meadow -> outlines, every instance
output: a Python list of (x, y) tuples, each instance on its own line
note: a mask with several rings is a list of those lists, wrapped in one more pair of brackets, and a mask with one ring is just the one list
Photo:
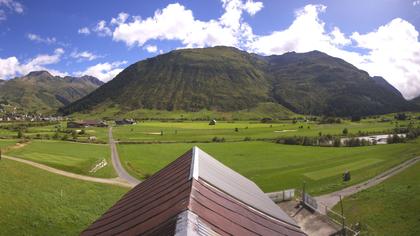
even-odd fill
[(72, 179), (51, 173), (17, 162), (5, 159), (0, 160), (0, 172), (2, 176), (0, 180), (0, 235), (70, 235), (77, 235), (91, 223), (95, 220), (117, 201), (129, 189), (103, 184), (99, 184)]
[[(362, 235), (420, 235), (420, 230), (419, 226), (420, 218), (420, 186), (419, 182), (420, 176), (420, 163), (417, 163), (404, 171), (376, 186), (363, 191), (344, 199), (343, 203), (344, 213), (348, 225), (353, 224), (360, 223), (362, 230)], [(340, 211), (338, 204), (333, 210)]]
[(140, 122), (134, 125), (124, 126), (116, 126), (113, 130), (115, 140), (130, 142), (209, 142), (215, 137), (223, 138), (227, 141), (242, 141), (246, 139), (258, 140), (273, 139), (280, 137), (299, 136), (318, 136), (319, 134), (342, 135), (343, 129), (347, 127), (349, 134), (355, 135), (359, 132), (369, 132), (370, 134), (379, 133), (392, 133), (393, 128), (407, 125), (409, 121), (391, 122), (379, 122), (376, 120), (366, 120), (359, 122), (344, 121), (339, 124), (319, 124), (312, 122), (299, 122), (293, 123), (289, 120), (278, 123), (267, 124), (256, 121), (251, 121), (219, 122), (215, 125), (209, 125), (209, 122), (193, 122), (189, 121), (179, 122), (164, 122), (150, 121)]
[[(257, 183), (265, 192), (270, 192), (290, 188), (301, 188), (303, 182), (307, 182), (307, 190), (316, 195), (334, 191), (366, 180), (412, 157), (420, 154), (420, 139), (408, 143), (359, 147), (314, 147), (294, 145), (285, 145), (266, 142), (254, 142), (204, 143), (147, 144), (121, 144), (117, 146), (123, 164), (128, 171), (135, 176), (142, 178), (149, 176), (159, 170), (194, 146), (199, 147), (229, 167)], [(342, 179), (342, 173), (347, 170), (351, 170), (352, 181), (344, 183)]]
[[(62, 139), (65, 135), (69, 139), (73, 138), (72, 137), (71, 131), (76, 130), (81, 131), (81, 129), (71, 128), (67, 128), (67, 122), (61, 122), (57, 124), (51, 124), (45, 123), (45, 125), (24, 127), (22, 130), (22, 136), (28, 139), (42, 139), (46, 140), (51, 139)], [(91, 136), (95, 136), (97, 141), (104, 143), (108, 142), (108, 128), (88, 127), (83, 129), (86, 133), (82, 135), (80, 133), (77, 138), (78, 141), (86, 142), (90, 141), (87, 139)], [(0, 126), (0, 137), (5, 138), (17, 138), (18, 133), (17, 129), (13, 130), (4, 128), (4, 127), (11, 126), (15, 123), (11, 122), (8, 122), (6, 123), (1, 123), (2, 129)], [(19, 124), (24, 122), (18, 122), (14, 124)], [(58, 134), (58, 137), (53, 137)]]
[[(59, 169), (79, 174), (88, 175), (98, 177), (116, 177), (110, 158), (110, 151), (108, 145), (100, 144), (91, 144), (71, 142), (47, 140), (32, 140), (23, 147), (18, 149), (12, 150), (6, 154), (8, 155), (29, 160), (50, 166)], [(105, 159), (108, 164), (94, 173), (89, 172), (94, 166)]]
[(0, 139), (0, 150), (1, 148), (3, 152), (4, 151), (9, 147), (15, 144), (16, 144), (16, 140), (8, 139)]

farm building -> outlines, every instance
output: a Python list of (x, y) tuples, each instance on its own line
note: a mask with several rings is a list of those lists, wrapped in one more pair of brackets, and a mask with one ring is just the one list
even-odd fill
[(116, 125), (131, 125), (137, 123), (132, 119), (117, 119), (119, 120), (115, 120)]
[(67, 128), (78, 128), (95, 127), (105, 127), (109, 126), (103, 121), (91, 120), (87, 120), (83, 121), (69, 121), (67, 124)]
[(195, 147), (130, 191), (103, 215), (80, 234), (85, 235), (305, 235), (293, 220), (268, 198), (256, 184), (225, 166), (198, 148)]

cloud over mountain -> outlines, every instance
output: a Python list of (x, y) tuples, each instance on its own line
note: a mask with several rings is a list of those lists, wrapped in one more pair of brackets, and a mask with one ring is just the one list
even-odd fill
[(254, 52), (266, 55), (275, 54), (282, 54), (289, 51), (306, 52), (313, 50), (322, 51), (350, 62), (356, 66), (367, 71), (372, 75), (380, 75), (401, 91), (406, 98), (412, 98), (420, 95), (420, 43), (418, 39), (418, 32), (411, 23), (400, 18), (396, 18), (372, 31), (364, 34), (356, 32), (346, 36), (337, 25), (330, 30), (326, 30), (325, 22), (319, 17), (328, 10), (327, 6), (309, 4), (295, 11), (295, 20), (286, 28), (280, 28), (268, 34), (262, 35), (254, 34), (252, 28), (244, 19), (244, 13), (254, 17), (265, 6), (260, 1), (222, 0), (223, 13), (219, 18), (206, 21), (199, 20), (194, 15), (193, 11), (178, 3), (170, 4), (164, 8), (156, 10), (153, 16), (148, 17), (132, 16), (123, 12), (108, 22), (104, 20), (99, 21), (93, 30), (101, 36), (109, 36), (115, 41), (124, 43), (130, 47), (136, 46), (143, 47), (153, 40), (172, 40), (180, 42), (186, 48), (204, 47), (220, 45), (233, 46), (250, 52)]

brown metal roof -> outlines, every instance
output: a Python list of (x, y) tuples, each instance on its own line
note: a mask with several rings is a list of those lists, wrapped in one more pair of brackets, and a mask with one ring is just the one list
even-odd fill
[[(101, 217), (85, 230), (80, 235), (305, 235), (290, 217), (289, 217), (267, 197), (255, 184), (225, 166), (197, 148), (194, 148), (140, 184), (130, 191)], [(238, 185), (233, 187), (235, 180)]]

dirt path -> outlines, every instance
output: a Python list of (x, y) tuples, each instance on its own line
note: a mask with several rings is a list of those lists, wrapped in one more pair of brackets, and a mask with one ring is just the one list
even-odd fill
[(109, 143), (111, 150), (112, 162), (113, 166), (119, 177), (134, 186), (142, 182), (138, 180), (130, 175), (122, 166), (116, 146), (112, 133), (112, 128), (110, 125), (109, 130)]
[(115, 185), (119, 186), (132, 188), (134, 185), (120, 178), (104, 179), (106, 178), (99, 178), (87, 176), (76, 174), (69, 172), (57, 169), (38, 163), (30, 161), (5, 155), (2, 155), (2, 159), (3, 158), (19, 162), (33, 166), (37, 168), (45, 170), (52, 173), (57, 174), (68, 177), (81, 180), (93, 182), (107, 184)]
[(318, 211), (322, 214), (326, 214), (325, 206), (330, 209), (334, 206), (339, 202), (339, 196), (346, 197), (354, 194), (368, 188), (372, 187), (397, 174), (411, 166), (420, 161), (420, 157), (415, 157), (400, 164), (380, 174), (373, 178), (359, 184), (354, 185), (344, 189), (328, 194), (316, 197), (315, 198), (318, 204)]

